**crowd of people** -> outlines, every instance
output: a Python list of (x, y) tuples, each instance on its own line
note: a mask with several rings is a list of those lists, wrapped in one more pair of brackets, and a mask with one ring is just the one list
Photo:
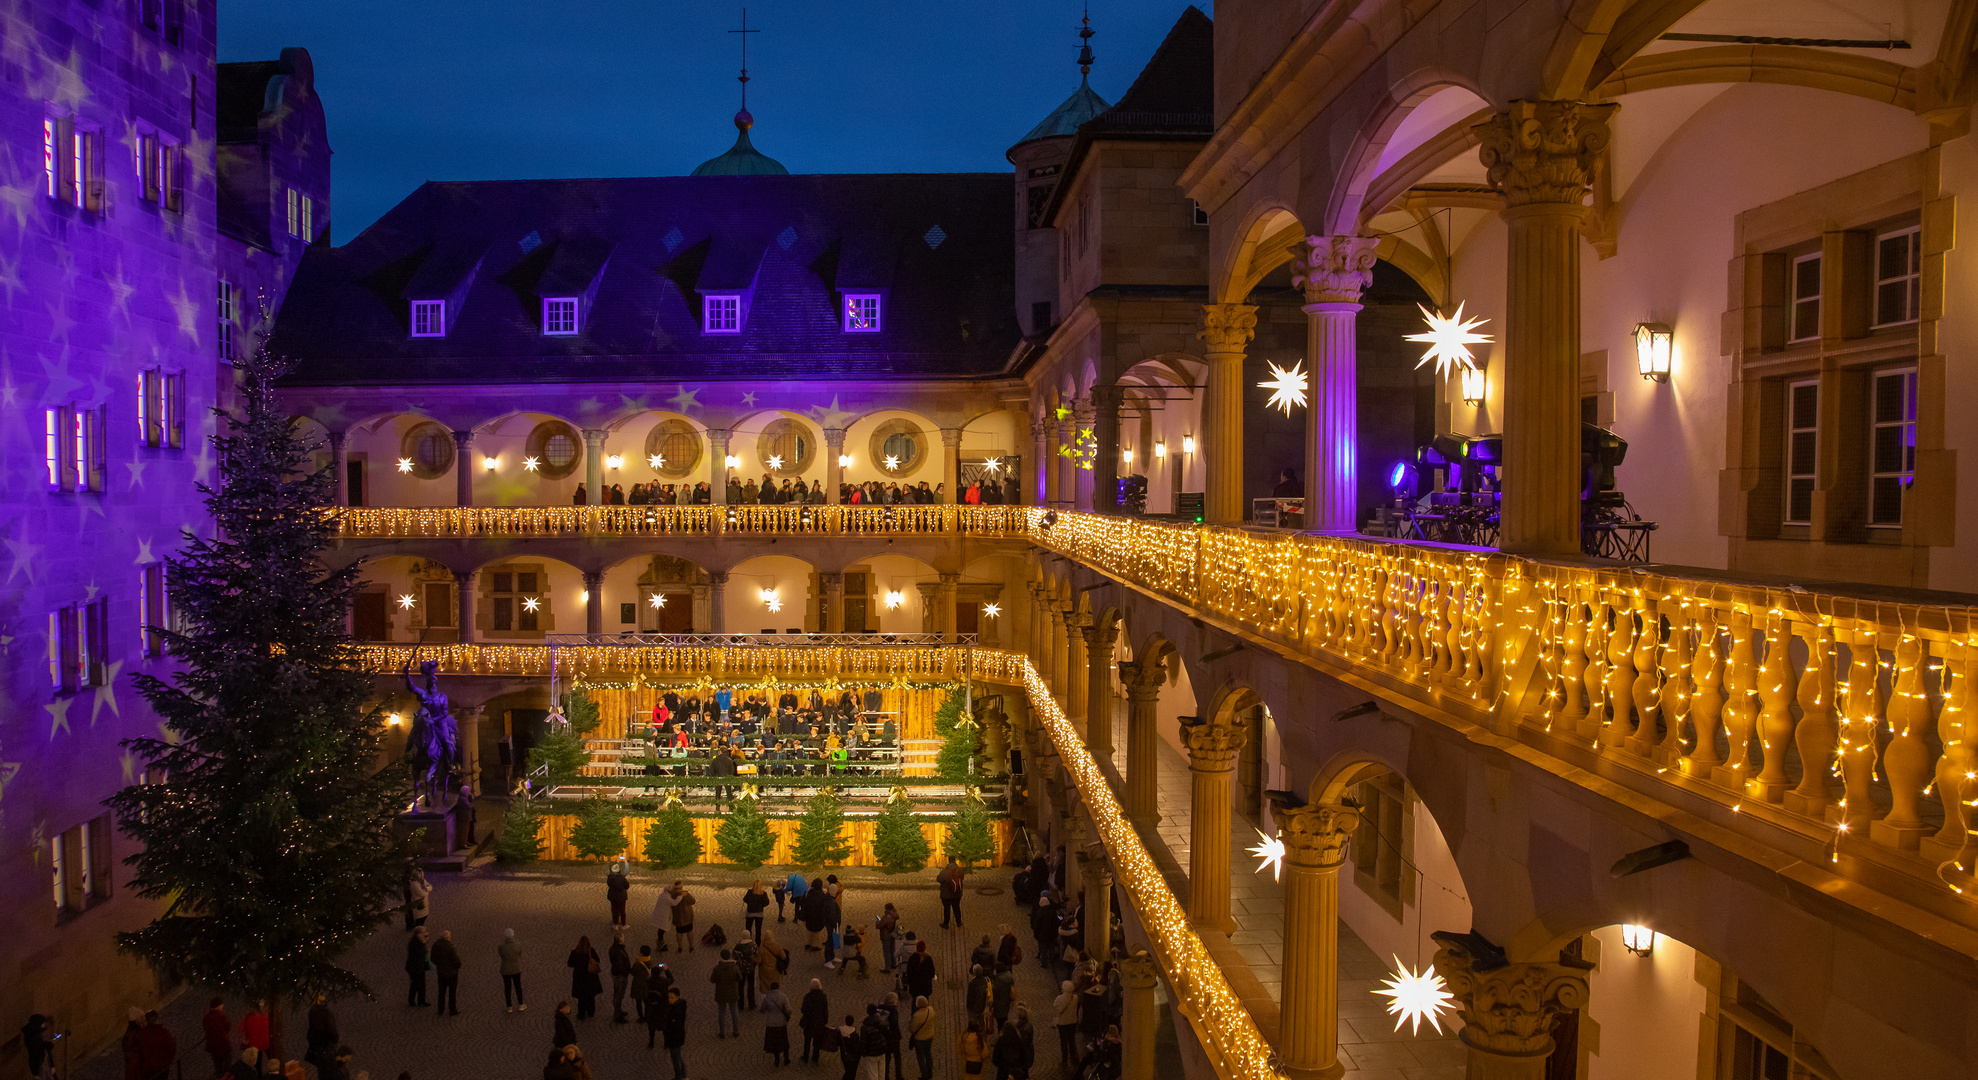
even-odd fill
[[(727, 505), (823, 505), (828, 501), (820, 480), (812, 480), (807, 487), (800, 479), (783, 478), (780, 482), (766, 473), (760, 482), (731, 475), (726, 484)], [(839, 484), (838, 504), (852, 506), (936, 505), (948, 502), (944, 484), (871, 481)], [(603, 485), (596, 500), (598, 505), (708, 505), (713, 501), (710, 483), (703, 481), (692, 485), (653, 483), (632, 485), (629, 492), (620, 484)], [(975, 479), (960, 488), (958, 502), (967, 505), (992, 505), (1015, 504), (1020, 501), (1018, 483), (1013, 476), (1000, 482), (993, 479)], [(594, 501), (586, 484), (578, 483), (573, 490), (572, 505), (584, 506)]]

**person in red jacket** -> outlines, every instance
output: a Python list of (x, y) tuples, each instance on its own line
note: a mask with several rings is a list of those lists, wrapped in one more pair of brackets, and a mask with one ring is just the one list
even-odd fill
[(257, 1002), (241, 1020), (240, 1029), (243, 1044), (265, 1054), (270, 1046), (269, 1021), (265, 1002)]
[(227, 1072), (234, 1060), (231, 1019), (226, 1014), (223, 999), (219, 997), (212, 997), (209, 1003), (209, 1010), (203, 1017), (204, 1048), (214, 1063), (216, 1076)]
[(139, 1033), (139, 1057), (144, 1076), (149, 1080), (168, 1080), (177, 1058), (177, 1040), (170, 1030), (160, 1023), (158, 1015), (155, 1011), (145, 1013), (145, 1025)]

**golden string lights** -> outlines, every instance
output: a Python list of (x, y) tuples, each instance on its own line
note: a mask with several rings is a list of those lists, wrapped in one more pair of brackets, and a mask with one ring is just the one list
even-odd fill
[(546, 537), (716, 535), (924, 535), (1023, 536), (1028, 528), (1024, 507), (947, 505), (860, 506), (765, 505), (563, 506), (386, 507), (332, 507), (323, 511), (336, 521), (341, 539), (428, 537)]
[[(856, 682), (946, 682), (966, 678), (1006, 684), (1021, 683), (1020, 658), (1011, 653), (965, 645), (808, 645), (793, 637), (790, 644), (747, 641), (734, 644), (650, 645), (646, 644), (556, 645), (555, 660), (560, 678), (590, 682), (612, 678), (733, 679), (737, 678)], [(442, 674), (548, 676), (552, 646), (536, 644), (471, 644), (356, 646), (358, 662), (373, 669), (396, 671), (414, 656), (437, 663)]]

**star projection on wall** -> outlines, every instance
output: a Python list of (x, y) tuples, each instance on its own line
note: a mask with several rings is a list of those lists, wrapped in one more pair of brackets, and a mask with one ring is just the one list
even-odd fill
[(1459, 304), (1454, 316), (1445, 317), (1418, 303), (1429, 328), (1427, 332), (1406, 336), (1406, 340), (1429, 344), (1416, 368), (1433, 361), (1439, 376), (1446, 378), (1456, 368), (1473, 368), (1477, 365), (1470, 344), (1491, 343), (1491, 336), (1472, 333), (1474, 328), (1488, 321), (1483, 318), (1463, 319), (1463, 305)]
[(1293, 367), (1288, 370), (1281, 367), (1274, 362), (1270, 363), (1271, 378), (1257, 385), (1272, 392), (1268, 404), (1289, 416), (1294, 406), (1303, 408), (1308, 404), (1307, 391), (1308, 380), (1301, 361), (1295, 361)]

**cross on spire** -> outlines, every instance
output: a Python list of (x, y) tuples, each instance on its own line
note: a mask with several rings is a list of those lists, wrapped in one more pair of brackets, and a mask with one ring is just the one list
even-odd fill
[(746, 8), (742, 12), (742, 27), (737, 30), (731, 30), (727, 32), (741, 35), (741, 48), (742, 64), (738, 80), (742, 85), (742, 109), (746, 113), (746, 85), (749, 80), (747, 72), (747, 34), (762, 32), (758, 30), (752, 30), (747, 27)]

